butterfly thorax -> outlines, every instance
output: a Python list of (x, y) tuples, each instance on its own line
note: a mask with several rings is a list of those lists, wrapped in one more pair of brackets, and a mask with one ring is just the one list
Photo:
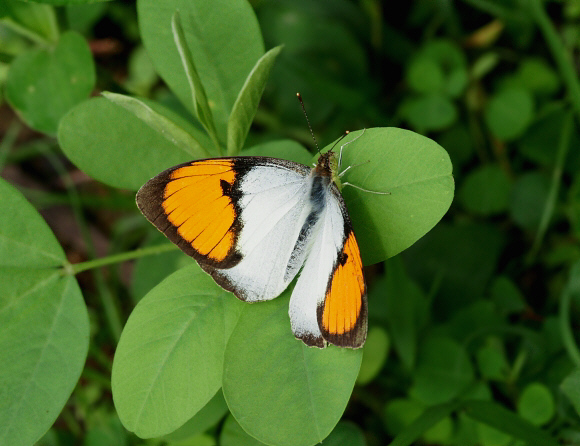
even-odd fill
[(341, 186), (340, 180), (337, 173), (339, 168), (338, 164), (338, 160), (336, 154), (332, 151), (328, 151), (328, 152), (321, 154), (317, 162), (316, 166), (313, 170), (313, 174), (319, 176), (328, 178), (330, 184), (330, 181), (334, 182), (340, 190)]

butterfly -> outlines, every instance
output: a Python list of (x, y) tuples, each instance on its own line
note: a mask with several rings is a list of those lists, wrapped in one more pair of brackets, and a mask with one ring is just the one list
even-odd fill
[(248, 156), (203, 159), (189, 162), (167, 169), (147, 182), (136, 194), (137, 204), (144, 216), (184, 252), (195, 259), (204, 271), (211, 275), (217, 284), (247, 302), (268, 301), (280, 295), (300, 272), (290, 298), (289, 311), (292, 333), (309, 346), (324, 347), (329, 343), (340, 347), (359, 348), (364, 344), (367, 333), (367, 295), (360, 252), (346, 207), (338, 187), (340, 175), (339, 171), (343, 148), (356, 138), (340, 146), (339, 156), (331, 150), (321, 155), (313, 168), (294, 162), (270, 157)]

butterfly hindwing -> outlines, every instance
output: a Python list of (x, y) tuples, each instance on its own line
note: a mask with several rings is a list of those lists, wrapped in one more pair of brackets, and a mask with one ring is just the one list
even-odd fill
[(367, 307), (366, 290), (359, 250), (345, 205), (336, 186), (332, 185), (330, 192), (326, 198), (326, 205), (313, 234), (312, 245), (291, 297), (289, 310), (292, 328), (295, 336), (311, 346), (324, 347), (328, 342), (339, 346), (357, 348), (363, 345), (367, 331)]

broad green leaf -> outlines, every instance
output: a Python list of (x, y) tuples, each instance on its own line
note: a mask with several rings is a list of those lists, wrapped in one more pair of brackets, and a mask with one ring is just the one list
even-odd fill
[(228, 155), (234, 155), (238, 153), (243, 146), (251, 125), (270, 74), (271, 69), (276, 59), (282, 48), (281, 45), (270, 50), (260, 58), (248, 76), (234, 104), (228, 121), (227, 136), (227, 151)]
[(459, 406), (456, 402), (434, 406), (424, 409), (424, 406), (420, 403), (410, 399), (398, 399), (390, 402), (385, 409), (385, 420), (388, 428), (391, 434), (396, 435), (395, 439), (390, 444), (390, 446), (405, 446), (413, 444), (421, 437), (428, 443), (444, 444), (448, 443), (453, 431), (453, 423), (449, 415)]
[(520, 416), (535, 425), (540, 426), (546, 424), (555, 414), (555, 402), (551, 392), (545, 385), (539, 382), (534, 382), (527, 385), (522, 392), (517, 403), (517, 411)]
[[(389, 192), (389, 195), (380, 195), (345, 186), (342, 191), (355, 230), (364, 264), (376, 263), (397, 254), (411, 245), (431, 229), (447, 211), (453, 198), (454, 185), (451, 164), (447, 152), (432, 140), (410, 131), (396, 128), (373, 128), (366, 130), (359, 139), (344, 148), (342, 167), (355, 166), (346, 173), (342, 180), (371, 191)], [(352, 133), (347, 137), (351, 140), (361, 135), (361, 130)]]
[(403, 118), (415, 129), (421, 132), (435, 131), (442, 130), (454, 123), (457, 119), (457, 109), (453, 102), (441, 93), (432, 93), (405, 100), (401, 106), (400, 112)]
[(225, 141), (227, 121), (237, 97), (254, 65), (264, 53), (264, 47), (258, 23), (251, 6), (246, 0), (217, 0), (209, 2), (201, 0), (138, 0), (137, 7), (142, 40), (157, 70), (172, 90), (192, 112), (191, 92), (174, 39), (171, 27), (171, 18), (177, 9), (179, 12), (187, 44), (195, 60), (195, 65), (204, 88), (220, 139)]
[(219, 389), (221, 385), (225, 345), (244, 304), (216, 285), (211, 277), (201, 270), (198, 265), (191, 265), (176, 272), (162, 282), (142, 299), (132, 313), (124, 329), (116, 352), (112, 374), (113, 397), (118, 414), (125, 427), (143, 439), (168, 434), (181, 426), (203, 408)]
[(474, 372), (470, 361), (463, 347), (453, 339), (442, 337), (428, 337), (421, 347), (414, 375), (414, 382), (409, 392), (411, 396), (428, 405), (444, 403), (456, 397), (468, 387), (474, 381)]
[(390, 339), (387, 332), (379, 326), (370, 327), (363, 349), (363, 356), (361, 366), (357, 380), (357, 384), (363, 385), (372, 381), (378, 374), (385, 363), (389, 352), (390, 343)]
[(479, 421), (516, 438), (525, 441), (527, 445), (534, 446), (554, 446), (559, 443), (546, 432), (540, 429), (499, 404), (493, 402), (472, 400), (463, 403), (463, 409), (468, 416), (473, 419)]
[(503, 170), (499, 166), (491, 165), (487, 165), (479, 168), (471, 172), (466, 178), (458, 193), (458, 197), (468, 211), (482, 215), (490, 215), (499, 213), (507, 209), (510, 195), (511, 187), (509, 179)]
[[(86, 173), (98, 180), (115, 187), (137, 190), (149, 179), (164, 170), (177, 164), (191, 160), (191, 155), (170, 142), (167, 138), (146, 124), (130, 112), (112, 103), (104, 98), (95, 98), (80, 104), (69, 112), (61, 121), (58, 136), (61, 147), (70, 160)], [(165, 117), (190, 134), (204, 147), (210, 147), (207, 136), (175, 113), (151, 101), (144, 101), (146, 105)]]
[(11, 65), (6, 85), (6, 98), (31, 128), (50, 134), (56, 134), (60, 119), (73, 107), (87, 98), (95, 85), (95, 68), (90, 50), (83, 37), (72, 31), (62, 35), (54, 50), (38, 49), (27, 51), (18, 56)]
[(522, 135), (531, 122), (534, 110), (534, 103), (533, 98), (527, 89), (509, 87), (502, 90), (494, 95), (489, 101), (485, 109), (484, 116), (490, 131), (500, 140), (511, 141)]
[(47, 5), (43, 5), (31, 3), (26, 3), (19, 0), (3, 0), (3, 4), (0, 7), (0, 17), (5, 25), (19, 34), (24, 36), (38, 43), (46, 44), (47, 42), (54, 43), (58, 41), (59, 32), (57, 20), (54, 8)]
[(245, 306), (226, 348), (223, 377), (223, 392), (231, 412), (243, 429), (252, 436), (267, 444), (300, 446), (316, 444), (328, 436), (340, 419), (351, 394), (361, 363), (362, 351), (330, 346), (324, 349), (306, 346), (302, 341), (295, 339), (291, 331), (288, 313), (289, 291), (274, 300)]
[(198, 73), (184, 34), (180, 19), (179, 12), (176, 10), (172, 17), (171, 26), (175, 44), (178, 50), (184, 72), (187, 78), (191, 94), (192, 103), (196, 116), (202, 124), (219, 151), (220, 146), (219, 139), (204, 87)]
[(242, 151), (240, 155), (247, 156), (268, 156), (292, 161), (303, 164), (312, 166), (312, 154), (300, 144), (291, 140), (278, 140), (276, 141), (268, 142), (253, 146)]
[(166, 117), (155, 111), (141, 100), (129, 96), (108, 92), (102, 92), (103, 96), (115, 104), (124, 108), (132, 113), (144, 122), (151, 128), (168, 139), (174, 145), (191, 156), (192, 159), (208, 157), (211, 155), (206, 148), (202, 147), (198, 141), (188, 132)]
[(170, 434), (165, 436), (164, 439), (171, 443), (175, 442), (178, 443), (201, 433), (213, 426), (229, 412), (221, 390), (221, 388), (204, 407), (182, 426), (178, 429)]
[(47, 225), (33, 207), (11, 186), (0, 178), (0, 193), (4, 210), (0, 215), (0, 282), (2, 290), (0, 297), (0, 379), (2, 385), (2, 396), (0, 403), (0, 444), (12, 445), (21, 444), (32, 444), (42, 437), (56, 419), (70, 396), (81, 374), (87, 353), (89, 340), (89, 324), (87, 312), (79, 287), (74, 277), (62, 274), (61, 267), (68, 265), (65, 254)]
[(560, 388), (570, 401), (574, 407), (577, 413), (580, 414), (580, 369), (577, 368), (573, 371), (564, 379), (560, 385)]

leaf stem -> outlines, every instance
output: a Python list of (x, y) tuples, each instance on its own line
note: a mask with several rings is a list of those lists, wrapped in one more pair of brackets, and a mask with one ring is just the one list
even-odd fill
[(580, 295), (580, 262), (576, 262), (571, 268), (569, 280), (562, 294), (560, 301), (559, 315), (560, 329), (563, 343), (568, 355), (577, 367), (580, 367), (580, 351), (574, 337), (570, 314), (570, 310), (573, 298), (574, 297), (578, 298)]
[(548, 45), (562, 77), (564, 81), (574, 108), (580, 122), (580, 84), (578, 80), (576, 71), (574, 67), (571, 55), (567, 52), (550, 19), (546, 13), (540, 0), (528, 0), (529, 5), (529, 9), (533, 18), (536, 22), (542, 33)]
[(157, 245), (112, 255), (87, 261), (69, 265), (65, 269), (65, 273), (69, 275), (75, 275), (84, 271), (130, 260), (151, 255), (159, 254), (171, 251), (178, 248), (175, 245), (167, 243), (168, 244)]
[(561, 133), (558, 149), (556, 156), (556, 163), (552, 175), (552, 181), (541, 218), (534, 242), (527, 258), (527, 263), (531, 264), (537, 255), (546, 232), (556, 204), (564, 165), (571, 141), (573, 125), (573, 118), (572, 113), (569, 113), (564, 120)]

